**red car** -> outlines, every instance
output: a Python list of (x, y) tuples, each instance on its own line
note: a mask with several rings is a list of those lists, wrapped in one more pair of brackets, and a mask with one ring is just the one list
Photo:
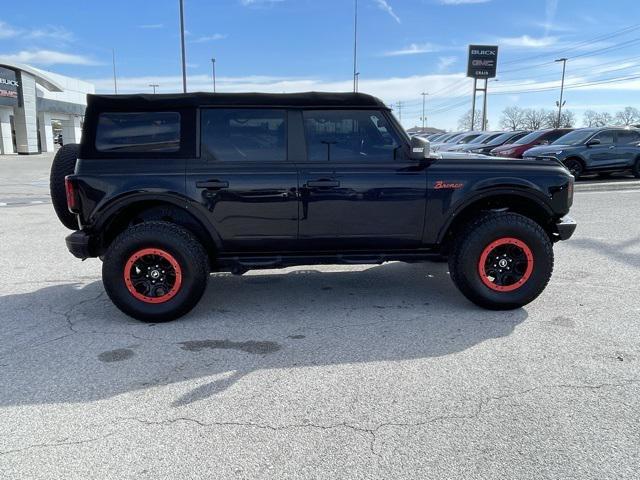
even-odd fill
[(574, 129), (568, 128), (561, 128), (559, 129), (553, 129), (537, 130), (523, 137), (514, 143), (502, 145), (491, 150), (490, 154), (494, 156), (513, 158), (522, 158), (524, 153), (528, 150), (536, 146), (547, 145), (568, 133)]

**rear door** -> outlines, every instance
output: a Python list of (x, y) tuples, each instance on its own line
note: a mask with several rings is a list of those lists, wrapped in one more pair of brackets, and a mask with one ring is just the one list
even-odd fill
[(412, 248), (421, 244), (426, 202), (426, 170), (424, 165), (408, 158), (407, 143), (396, 129), (388, 112), (373, 110), (307, 110), (302, 113), (307, 150), (307, 161), (300, 165), (300, 205), (299, 239), (301, 248), (314, 251)]
[(289, 249), (295, 247), (297, 237), (298, 205), (297, 195), (298, 179), (295, 163), (289, 160), (287, 111), (283, 109), (211, 108), (200, 110), (200, 156), (189, 162), (186, 178), (186, 189), (189, 197), (196, 199), (220, 237), (225, 252), (273, 251)]
[(628, 167), (633, 166), (635, 161), (640, 154), (640, 132), (633, 130), (618, 130), (617, 133), (617, 142), (616, 140), (618, 157), (619, 162), (616, 166), (623, 167)]

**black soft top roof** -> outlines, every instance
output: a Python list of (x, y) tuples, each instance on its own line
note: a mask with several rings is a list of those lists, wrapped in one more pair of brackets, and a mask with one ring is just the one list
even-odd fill
[(344, 93), (334, 92), (313, 92), (277, 94), (265, 93), (213, 93), (195, 92), (183, 94), (138, 94), (116, 95), (88, 95), (88, 107), (104, 111), (110, 109), (130, 109), (134, 108), (149, 109), (156, 109), (207, 106), (277, 107), (336, 108), (362, 108), (389, 109), (380, 99), (367, 94), (348, 92)]

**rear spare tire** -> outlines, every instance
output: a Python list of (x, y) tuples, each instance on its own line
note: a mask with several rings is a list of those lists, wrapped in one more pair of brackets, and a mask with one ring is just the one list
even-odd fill
[(59, 219), (64, 226), (72, 230), (78, 230), (78, 225), (76, 215), (68, 211), (65, 186), (65, 177), (74, 173), (79, 148), (79, 144), (68, 144), (59, 148), (54, 158), (51, 169), (50, 176), (50, 193), (53, 206), (56, 213)]
[(550, 279), (554, 260), (551, 240), (539, 224), (524, 216), (513, 213), (505, 212), (481, 216), (469, 224), (459, 236), (449, 260), (449, 266), (452, 279), (461, 292), (474, 303), (482, 307), (495, 310), (505, 310), (519, 308), (531, 302), (544, 290)]

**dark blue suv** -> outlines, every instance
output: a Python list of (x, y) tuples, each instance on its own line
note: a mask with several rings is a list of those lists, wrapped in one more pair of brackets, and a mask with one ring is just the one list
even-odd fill
[(528, 159), (537, 159), (554, 158), (561, 161), (570, 171), (576, 179), (586, 173), (598, 173), (604, 175), (615, 172), (631, 170), (636, 178), (640, 178), (640, 129), (626, 128), (605, 127), (603, 128), (587, 128), (576, 130), (561, 137), (550, 145), (535, 147), (525, 152), (523, 158)]

